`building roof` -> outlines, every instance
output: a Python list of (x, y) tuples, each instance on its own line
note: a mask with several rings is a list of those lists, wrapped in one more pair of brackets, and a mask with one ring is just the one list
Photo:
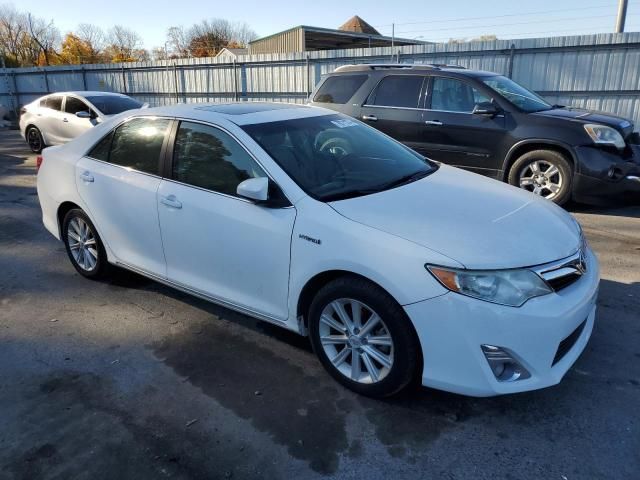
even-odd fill
[(217, 57), (224, 55), (230, 55), (234, 56), (245, 55), (249, 52), (247, 48), (230, 48), (224, 47), (214, 56)]
[(378, 31), (359, 16), (355, 15), (346, 22), (341, 26), (340, 25), (339, 30), (377, 35), (381, 35)]

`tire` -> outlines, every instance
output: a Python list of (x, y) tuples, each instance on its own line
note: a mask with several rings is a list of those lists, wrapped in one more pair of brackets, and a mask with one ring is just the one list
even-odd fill
[(34, 153), (41, 153), (46, 146), (44, 140), (40, 131), (37, 127), (31, 125), (26, 131), (25, 136), (30, 149)]
[[(71, 262), (78, 273), (87, 278), (92, 279), (97, 279), (104, 278), (107, 274), (109, 270), (109, 266), (105, 249), (94, 225), (85, 213), (80, 209), (72, 209), (66, 215), (63, 222), (62, 237), (68, 255)], [(77, 247), (76, 244), (84, 242), (84, 246)]]
[[(387, 397), (395, 394), (407, 387), (422, 369), (419, 343), (411, 322), (400, 305), (383, 289), (361, 277), (345, 276), (332, 281), (320, 289), (309, 308), (309, 333), (313, 348), (323, 366), (339, 383), (360, 394), (372, 397)], [(338, 312), (340, 304), (343, 311), (352, 320), (352, 327), (346, 327)], [(361, 312), (360, 327), (353, 320), (355, 309)], [(368, 324), (376, 313), (380, 319), (372, 329)], [(375, 357), (381, 358), (390, 365), (386, 366)], [(357, 357), (352, 356), (354, 351), (358, 353)], [(377, 375), (371, 374), (372, 369)]]
[(571, 165), (565, 156), (558, 152), (551, 150), (535, 150), (524, 154), (516, 160), (509, 171), (508, 179), (509, 183), (539, 195), (559, 205), (565, 204), (571, 197), (573, 174)]

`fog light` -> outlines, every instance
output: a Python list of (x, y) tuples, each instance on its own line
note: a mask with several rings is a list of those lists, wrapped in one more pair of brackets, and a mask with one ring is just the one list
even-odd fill
[(495, 346), (483, 344), (481, 348), (490, 367), (496, 379), (500, 382), (511, 382), (530, 378), (530, 374), (527, 369), (520, 364), (506, 349)]

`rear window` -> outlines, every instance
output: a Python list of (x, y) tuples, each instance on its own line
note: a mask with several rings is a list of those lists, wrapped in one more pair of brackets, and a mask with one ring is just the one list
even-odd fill
[(142, 107), (143, 104), (129, 97), (123, 96), (99, 95), (101, 96), (87, 96), (86, 99), (105, 115), (114, 115), (129, 110), (138, 109)]
[(425, 77), (414, 75), (392, 75), (384, 78), (379, 84), (367, 103), (371, 105), (411, 108), (417, 108), (418, 106), (423, 82)]
[(367, 75), (339, 75), (328, 78), (322, 85), (314, 97), (314, 102), (322, 103), (341, 104), (346, 104), (368, 77)]
[(62, 109), (62, 103), (63, 97), (61, 96), (50, 96), (41, 101), (41, 106), (55, 110), (61, 111)]

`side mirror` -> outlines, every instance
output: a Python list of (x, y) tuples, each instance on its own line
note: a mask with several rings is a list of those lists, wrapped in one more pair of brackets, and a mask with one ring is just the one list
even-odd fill
[(264, 202), (268, 200), (269, 194), (269, 179), (266, 177), (260, 177), (256, 178), (250, 178), (240, 183), (237, 187), (237, 194), (242, 197), (258, 202)]
[(79, 118), (88, 119), (92, 118), (92, 116), (90, 112), (88, 111), (78, 111), (75, 115)]
[(493, 116), (497, 115), (500, 111), (494, 103), (490, 102), (481, 102), (476, 104), (472, 112), (473, 114), (480, 115), (484, 115)]

